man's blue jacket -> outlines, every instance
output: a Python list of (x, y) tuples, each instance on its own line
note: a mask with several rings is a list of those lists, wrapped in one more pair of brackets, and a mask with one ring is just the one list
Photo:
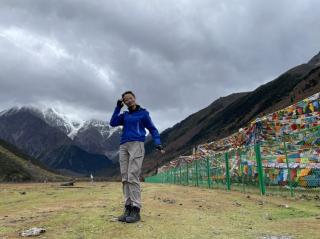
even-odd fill
[(130, 141), (140, 141), (144, 142), (146, 133), (145, 128), (147, 128), (151, 134), (153, 138), (155, 145), (159, 145), (161, 144), (159, 132), (153, 123), (151, 119), (148, 111), (144, 108), (140, 107), (140, 105), (136, 105), (135, 110), (124, 111), (124, 112), (120, 114), (121, 106), (116, 106), (110, 121), (110, 126), (114, 127), (121, 125), (123, 126), (120, 144)]

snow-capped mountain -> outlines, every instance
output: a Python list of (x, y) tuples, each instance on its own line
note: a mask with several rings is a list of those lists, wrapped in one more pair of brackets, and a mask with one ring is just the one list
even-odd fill
[(3, 115), (7, 115), (13, 114), (18, 112), (27, 111), (37, 116), (42, 119), (48, 124), (53, 127), (57, 128), (67, 135), (69, 138), (73, 139), (74, 137), (77, 133), (84, 123), (84, 121), (82, 121), (69, 117), (66, 115), (57, 111), (56, 109), (52, 108), (47, 108), (41, 109), (37, 107), (33, 106), (16, 106), (9, 109), (0, 112), (0, 116)]
[(47, 152), (51, 151), (54, 148), (62, 146), (60, 145), (72, 144), (72, 140), (63, 133), (60, 129), (53, 127), (46, 123), (41, 116), (41, 111), (36, 108), (32, 107), (13, 107), (0, 113), (0, 138), (16, 146), (22, 150), (26, 153), (36, 158), (40, 158)]
[(82, 148), (86, 150), (91, 153), (102, 154), (106, 156), (115, 162), (118, 158), (118, 152), (121, 133), (121, 127), (113, 127), (109, 126), (109, 122), (93, 119), (85, 122), (82, 126), (78, 131), (74, 138), (74, 142)]
[(62, 113), (60, 113), (56, 110), (53, 108), (50, 108), (46, 109), (41, 112), (44, 119), (48, 124), (54, 127), (57, 127), (65, 133), (69, 138), (73, 139), (74, 137), (77, 133), (84, 123), (84, 121), (77, 120), (67, 116)]
[(48, 108), (41, 111), (42, 117), (48, 124), (61, 130), (70, 138), (73, 140), (80, 134), (83, 135), (83, 133), (93, 128), (95, 129), (104, 140), (108, 140), (114, 133), (119, 131), (122, 127), (113, 127), (109, 126), (109, 122), (96, 119), (91, 119), (86, 121), (78, 119), (73, 118), (57, 111), (56, 109), (52, 108)]
[[(118, 153), (121, 129), (121, 127), (110, 127), (109, 122), (95, 119), (83, 121), (62, 113), (52, 108), (40, 108), (33, 106), (17, 106), (0, 112), (0, 138), (15, 145), (29, 154), (50, 165), (58, 166), (67, 165), (71, 171), (75, 169), (75, 172), (79, 171), (81, 167), (76, 167), (76, 164), (68, 165), (63, 162), (69, 162), (72, 157), (85, 160), (98, 157), (100, 160), (104, 160), (116, 162), (118, 158)], [(99, 167), (102, 165), (110, 165), (102, 162), (95, 166)], [(59, 164), (54, 161), (59, 161)]]
[(112, 134), (120, 129), (120, 127), (111, 127), (108, 122), (100, 120), (94, 119), (90, 119), (92, 120), (85, 121), (79, 129), (78, 128), (79, 133), (84, 131), (90, 128), (93, 128), (97, 129), (104, 138), (107, 139), (112, 136)]
[(111, 127), (108, 121), (106, 121), (95, 119), (91, 119), (86, 121), (82, 121), (71, 117), (59, 112), (55, 109), (51, 108), (41, 110), (33, 109), (37, 112), (41, 112), (41, 117), (50, 125), (61, 130), (63, 132), (71, 139), (73, 140), (73, 143), (90, 153), (99, 154), (105, 155), (113, 161), (116, 162), (118, 158), (118, 151), (121, 131), (122, 127)]
[(79, 131), (83, 132), (91, 128), (98, 130), (103, 138), (107, 139), (112, 136), (112, 134), (122, 129), (120, 125), (120, 127), (110, 127), (109, 122), (96, 119), (91, 119), (86, 121), (66, 115), (53, 108), (47, 108), (41, 109), (37, 107), (33, 106), (15, 106), (11, 108), (0, 112), (0, 116), (3, 115), (8, 115), (16, 113), (20, 111), (28, 111), (34, 114), (44, 120), (48, 124), (53, 127), (57, 128), (67, 135), (67, 136), (73, 140), (77, 135)]

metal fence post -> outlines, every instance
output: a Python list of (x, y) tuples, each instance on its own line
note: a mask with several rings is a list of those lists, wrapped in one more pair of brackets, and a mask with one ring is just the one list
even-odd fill
[(187, 161), (186, 166), (186, 170), (187, 170), (186, 174), (188, 175), (186, 175), (187, 185), (189, 185), (189, 165), (188, 167), (189, 163)]
[(207, 180), (208, 184), (208, 188), (212, 187), (211, 186), (211, 181), (210, 170), (210, 166), (209, 157), (208, 155), (206, 159), (207, 163), (206, 161), (207, 165), (206, 164), (207, 168), (207, 174), (208, 182)]
[(265, 187), (263, 171), (261, 157), (260, 147), (260, 143), (257, 143), (254, 145), (255, 149), (256, 159), (258, 170), (259, 183), (260, 189), (262, 195), (265, 195)]
[(174, 168), (172, 168), (171, 171), (171, 183), (174, 184)]
[(226, 178), (227, 190), (230, 190), (231, 188), (230, 172), (229, 171), (229, 156), (227, 151), (225, 154), (225, 158), (226, 174)]
[(285, 155), (287, 168), (288, 172), (288, 178), (289, 176), (288, 183), (289, 181), (290, 191), (291, 197), (295, 196), (294, 195), (292, 183), (291, 176), (291, 174), (288, 160), (287, 149), (286, 142), (284, 141), (283, 143)]
[(196, 174), (196, 186), (199, 186), (198, 173), (198, 160), (195, 160)]
[(242, 191), (245, 192), (244, 175), (244, 171), (242, 161), (242, 153), (241, 148), (238, 149), (239, 157), (240, 165), (241, 177), (242, 187)]

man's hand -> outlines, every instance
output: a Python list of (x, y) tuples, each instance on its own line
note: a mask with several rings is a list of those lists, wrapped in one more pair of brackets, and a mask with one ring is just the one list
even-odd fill
[(118, 107), (122, 108), (124, 104), (122, 99), (118, 99), (117, 104)]
[(160, 144), (161, 145), (157, 145), (156, 148), (158, 150), (163, 154), (165, 153), (165, 150), (164, 150), (162, 145)]

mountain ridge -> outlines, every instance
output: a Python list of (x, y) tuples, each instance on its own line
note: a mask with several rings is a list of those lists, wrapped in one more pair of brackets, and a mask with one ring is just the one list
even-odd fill
[[(166, 146), (166, 154), (162, 155), (155, 151), (153, 146), (150, 142), (146, 144), (146, 154), (143, 166), (142, 174), (145, 176), (155, 173), (158, 167), (183, 154), (190, 154), (193, 147), (199, 144), (208, 142), (219, 139), (231, 134), (243, 126), (255, 117), (278, 110), (320, 91), (320, 52), (307, 62), (294, 67), (288, 70), (273, 80), (264, 84), (249, 92), (245, 92), (232, 99), (233, 93), (223, 98), (216, 99), (213, 103), (189, 116), (180, 122), (162, 132), (161, 137), (163, 142)], [(218, 103), (223, 99), (232, 101), (223, 107)], [(221, 107), (218, 111), (216, 106)]]
[[(25, 107), (13, 107), (0, 113), (0, 138), (10, 143), (15, 145), (26, 153), (36, 158), (55, 169), (74, 171), (74, 173), (87, 174), (98, 169), (94, 165), (86, 172), (75, 163), (69, 164), (57, 164), (50, 160), (58, 160), (58, 156), (59, 156), (66, 161), (74, 161), (74, 158), (77, 157), (82, 160), (82, 163), (86, 164), (85, 161), (91, 159), (93, 163), (102, 167), (118, 167), (109, 158), (102, 153), (88, 152), (88, 149), (81, 149), (81, 145), (79, 145), (66, 134), (69, 133), (60, 127), (63, 124), (59, 116), (52, 117), (53, 111), (49, 112), (51, 115), (51, 119), (58, 118), (56, 126), (51, 120), (51, 125), (46, 121), (42, 111), (34, 107)], [(69, 152), (58, 150), (64, 147), (71, 151)], [(68, 165), (67, 168), (59, 168), (59, 165)], [(88, 142), (87, 137), (83, 141)], [(74, 168), (68, 167), (74, 165), (76, 166)], [(69, 154), (69, 158), (65, 157)], [(96, 158), (100, 160), (93, 160)]]

